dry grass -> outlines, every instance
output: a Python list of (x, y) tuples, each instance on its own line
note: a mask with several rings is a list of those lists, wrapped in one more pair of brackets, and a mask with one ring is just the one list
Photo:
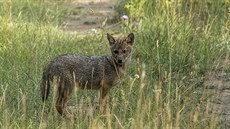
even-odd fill
[[(84, 37), (74, 34), (69, 34), (61, 31), (55, 26), (59, 25), (65, 15), (69, 14), (69, 11), (64, 4), (60, 5), (58, 1), (45, 1), (48, 3), (54, 3), (43, 6), (43, 2), (31, 1), (22, 0), (18, 2), (11, 0), (0, 2), (0, 90), (0, 106), (1, 110), (0, 115), (0, 128), (93, 128), (129, 128), (138, 129), (143, 128), (147, 129), (158, 128), (220, 128), (224, 125), (215, 120), (216, 115), (209, 111), (207, 101), (209, 96), (205, 90), (204, 82), (206, 73), (220, 67), (219, 63), (226, 57), (228, 57), (229, 45), (229, 18), (226, 9), (229, 9), (229, 3), (225, 1), (217, 2), (213, 0), (209, 0), (206, 2), (200, 2), (191, 0), (189, 3), (191, 8), (184, 7), (185, 1), (177, 1), (171, 2), (167, 0), (163, 2), (159, 0), (145, 2), (144, 0), (139, 5), (137, 0), (133, 0), (128, 11), (130, 15), (130, 21), (124, 24), (123, 32), (135, 31), (135, 49), (129, 74), (124, 83), (112, 89), (108, 101), (108, 111), (104, 114), (99, 114), (97, 110), (97, 92), (93, 91), (83, 91), (79, 90), (68, 103), (79, 107), (73, 109), (70, 106), (75, 115), (72, 122), (67, 121), (59, 116), (53, 106), (53, 100), (51, 96), (45, 104), (41, 102), (40, 91), (40, 81), (42, 69), (49, 60), (60, 54), (67, 53), (76, 53), (84, 55), (100, 55), (109, 54), (107, 42), (104, 36), (106, 32), (100, 32)], [(223, 70), (228, 72), (228, 66)], [(139, 25), (135, 26), (138, 20)], [(204, 6), (195, 6), (200, 4)], [(3, 11), (1, 7), (5, 7)]]

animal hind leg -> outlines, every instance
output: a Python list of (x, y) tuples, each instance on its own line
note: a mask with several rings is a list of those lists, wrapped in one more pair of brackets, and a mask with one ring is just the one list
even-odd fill
[(71, 119), (72, 116), (71, 113), (68, 112), (67, 107), (67, 101), (69, 94), (69, 90), (68, 85), (70, 85), (69, 81), (67, 80), (62, 80), (61, 78), (58, 88), (58, 94), (56, 102), (56, 108), (59, 114), (61, 114), (64, 118)]

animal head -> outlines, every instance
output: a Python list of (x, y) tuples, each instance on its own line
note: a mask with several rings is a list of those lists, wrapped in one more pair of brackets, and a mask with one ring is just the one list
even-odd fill
[(109, 42), (111, 50), (112, 56), (116, 64), (121, 67), (121, 65), (122, 67), (127, 60), (128, 60), (131, 55), (132, 51), (132, 47), (134, 43), (134, 34), (132, 33), (130, 33), (126, 38), (116, 39), (112, 36), (108, 34), (107, 33), (107, 38)]

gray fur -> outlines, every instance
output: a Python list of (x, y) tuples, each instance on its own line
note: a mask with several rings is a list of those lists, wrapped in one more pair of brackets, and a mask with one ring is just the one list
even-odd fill
[(42, 78), (41, 87), (42, 100), (45, 101), (49, 94), (50, 86), (50, 82), (54, 80), (54, 76), (58, 78), (57, 98), (56, 107), (59, 113), (65, 117), (69, 119), (70, 115), (66, 109), (66, 102), (69, 95), (73, 92), (74, 88), (100, 90), (100, 105), (103, 105), (106, 96), (109, 91), (124, 75), (128, 67), (131, 58), (132, 52), (132, 47), (134, 40), (134, 36), (132, 32), (127, 38), (121, 39), (114, 39), (111, 35), (107, 34), (107, 36), (111, 49), (112, 56), (83, 56), (75, 54), (68, 54), (59, 56), (47, 64), (44, 70)]

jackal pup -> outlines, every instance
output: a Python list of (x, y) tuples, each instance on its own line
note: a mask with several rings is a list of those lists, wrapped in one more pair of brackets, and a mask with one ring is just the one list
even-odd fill
[(74, 88), (99, 90), (99, 104), (101, 110), (105, 106), (106, 96), (111, 88), (123, 78), (126, 71), (130, 62), (132, 53), (132, 48), (134, 41), (134, 34), (130, 33), (126, 38), (115, 39), (115, 38), (108, 34), (107, 33), (107, 38), (109, 42), (112, 56), (82, 56), (75, 54), (68, 54), (59, 56), (47, 64), (44, 70), (41, 82), (41, 88), (42, 100), (45, 101), (49, 94), (50, 86), (50, 82), (53, 82), (56, 77), (57, 87), (57, 98), (55, 107), (60, 114), (67, 119), (71, 119), (71, 114), (66, 110), (67, 105), (66, 104), (67, 100), (70, 95), (74, 90)]

